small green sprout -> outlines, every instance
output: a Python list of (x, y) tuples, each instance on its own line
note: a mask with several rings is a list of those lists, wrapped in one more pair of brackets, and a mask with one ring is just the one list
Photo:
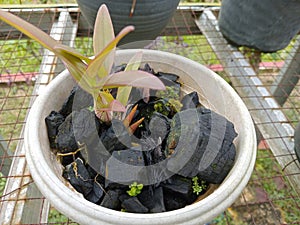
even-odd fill
[(94, 112), (94, 107), (92, 106), (90, 106), (87, 108), (90, 112)]
[(130, 190), (127, 191), (128, 194), (133, 197), (136, 196), (141, 193), (141, 192), (143, 188), (143, 184), (139, 184), (136, 182), (134, 182), (130, 185), (129, 186)]
[(205, 181), (201, 181), (201, 185), (200, 186), (198, 180), (200, 179), (196, 176), (192, 178), (193, 184), (192, 189), (193, 187), (193, 193), (196, 193), (198, 195), (204, 190), (207, 188), (206, 182)]

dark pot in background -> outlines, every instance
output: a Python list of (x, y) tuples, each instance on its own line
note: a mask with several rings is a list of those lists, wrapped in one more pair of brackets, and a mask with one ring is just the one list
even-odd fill
[(298, 160), (300, 163), (300, 122), (299, 122), (295, 129), (294, 138), (294, 149)]
[(78, 5), (83, 15), (87, 20), (90, 26), (93, 27), (98, 9), (102, 4), (106, 4), (109, 9), (113, 23), (116, 34), (123, 28), (127, 25), (135, 25), (135, 31), (131, 33), (124, 38), (121, 43), (122, 44), (138, 41), (151, 40), (155, 39), (161, 32), (165, 27), (173, 15), (176, 10), (180, 0), (137, 0), (136, 3), (133, 16), (129, 17), (132, 6), (132, 0), (77, 0)]
[(300, 30), (300, 0), (223, 0), (219, 16), (219, 26), (222, 33), (227, 39), (237, 45), (252, 47), (264, 52), (273, 52), (284, 48), (289, 44), (291, 40)]

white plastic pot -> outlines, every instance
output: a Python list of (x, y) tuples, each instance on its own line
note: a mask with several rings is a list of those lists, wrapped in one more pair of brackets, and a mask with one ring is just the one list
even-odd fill
[[(50, 149), (44, 118), (53, 110), (59, 110), (75, 83), (67, 71), (63, 72), (50, 83), (45, 90), (36, 100), (31, 110), (26, 126), (25, 138), (26, 156), (32, 177), (42, 193), (56, 209), (80, 224), (111, 224), (134, 225), (167, 224), (171, 225), (178, 224), (202, 224), (209, 221), (224, 211), (238, 198), (251, 176), (256, 158), (256, 137), (253, 122), (246, 107), (238, 95), (226, 82), (213, 72), (200, 64), (180, 56), (164, 52), (149, 50), (144, 50), (144, 61), (149, 63), (156, 71), (170, 72), (179, 75), (187, 91), (196, 89), (199, 93), (200, 99), (206, 106), (223, 115), (234, 123), (238, 136), (235, 140), (237, 152), (236, 161), (231, 171), (219, 187), (209, 196), (198, 202), (180, 209), (163, 213), (147, 214), (140, 214), (120, 212), (99, 206), (86, 200), (78, 193), (68, 187), (61, 175), (61, 166)], [(116, 64), (126, 63), (137, 50), (118, 50)]]

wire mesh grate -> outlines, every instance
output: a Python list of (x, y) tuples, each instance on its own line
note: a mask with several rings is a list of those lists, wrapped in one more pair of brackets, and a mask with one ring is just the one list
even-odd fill
[[(206, 66), (216, 72), (234, 87), (246, 104), (259, 131), (260, 142), (258, 146), (258, 154), (255, 167), (251, 179), (242, 194), (232, 206), (208, 224), (300, 224), (300, 203), (298, 181), (300, 174), (299, 163), (295, 161), (288, 165), (296, 157), (290, 144), (293, 140), (293, 130), (299, 121), (300, 109), (300, 94), (299, 71), (293, 74), (292, 78), (281, 83), (279, 77), (284, 76), (289, 67), (290, 63), (297, 66), (299, 54), (299, 35), (295, 38), (287, 48), (274, 53), (262, 53), (255, 50), (242, 47), (237, 48), (230, 46), (216, 29), (217, 21), (207, 14), (207, 8), (200, 7), (180, 7), (160, 37), (153, 41), (148, 48), (166, 51), (185, 56)], [(51, 80), (64, 69), (62, 63), (38, 44), (30, 40), (5, 24), (0, 22), (0, 132), (0, 220), (6, 216), (7, 223), (30, 224), (76, 224), (51, 207), (49, 212), (47, 207), (48, 202), (37, 190), (26, 166), (22, 132), (26, 120), (26, 116), (34, 99)], [(22, 17), (41, 28), (46, 32), (57, 37), (62, 41), (74, 46), (80, 51), (87, 55), (92, 55), (92, 33), (77, 8), (63, 8), (10, 9), (10, 11)], [(63, 12), (68, 12), (70, 16), (61, 28), (57, 23)], [(218, 8), (208, 8), (210, 12), (217, 18)], [(77, 31), (74, 39), (72, 31), (75, 25)], [(232, 61), (228, 62), (227, 58), (231, 57)], [(289, 131), (283, 130), (288, 126)], [(12, 208), (5, 208), (8, 204)], [(38, 210), (35, 214), (31, 212)]]

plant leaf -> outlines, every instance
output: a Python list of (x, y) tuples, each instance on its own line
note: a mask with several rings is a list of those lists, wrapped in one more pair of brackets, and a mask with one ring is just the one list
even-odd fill
[(97, 101), (96, 108), (96, 110), (100, 110), (105, 108), (109, 108), (110, 103), (114, 100), (114, 98), (109, 92), (103, 91), (99, 91), (96, 101)]
[[(125, 71), (131, 71), (138, 70), (140, 66), (142, 59), (142, 51), (136, 53), (129, 61), (125, 69)], [(130, 94), (132, 87), (130, 86), (125, 86), (123, 87), (119, 87), (118, 90), (116, 98), (119, 101), (124, 105), (128, 105), (127, 104)]]
[(113, 100), (110, 104), (110, 109), (114, 112), (125, 112), (126, 110), (125, 106), (118, 101), (117, 100)]
[(113, 26), (110, 15), (108, 9), (105, 4), (102, 4), (98, 11), (94, 27), (93, 42), (93, 46), (95, 55), (101, 52), (115, 37)]
[(155, 76), (147, 72), (138, 70), (139, 71), (123, 71), (112, 74), (107, 77), (104, 82), (104, 86), (98, 88), (112, 88), (122, 86), (128, 86), (137, 87), (148, 88), (158, 90), (165, 90), (165, 86), (161, 80)]
[[(94, 53), (96, 55), (102, 51), (111, 41), (115, 39), (114, 29), (113, 26), (109, 11), (105, 4), (102, 4), (98, 11), (94, 27), (93, 43)], [(107, 56), (103, 63), (103, 66), (99, 69), (98, 73), (103, 74), (111, 73), (110, 72), (114, 62), (116, 48), (115, 46)]]
[[(105, 68), (104, 69), (103, 64), (107, 56), (116, 46), (121, 39), (130, 32), (134, 30), (134, 27), (132, 26), (128, 26), (124, 28), (123, 28), (117, 36), (117, 37), (110, 42), (101, 52), (96, 55), (94, 59), (90, 62), (87, 69), (87, 73), (91, 76), (98, 76), (100, 79), (106, 77), (109, 73), (111, 69), (112, 68)], [(101, 73), (98, 72), (101, 71)]]
[(53, 49), (58, 43), (58, 42), (46, 33), (40, 29), (26, 21), (10, 13), (3, 10), (0, 10), (0, 19), (17, 29), (29, 37), (38, 42), (44, 47), (50, 50), (51, 51), (53, 51)]
[(100, 119), (104, 121), (110, 121), (112, 116), (112, 113), (115, 112), (124, 112), (127, 110), (126, 109), (119, 101), (115, 100), (113, 96), (108, 92), (104, 91), (100, 91), (96, 97), (96, 101), (94, 105), (95, 113), (96, 111), (96, 116)]
[(69, 54), (63, 50), (59, 48), (57, 49), (54, 48), (54, 53), (62, 60), (66, 67), (69, 71), (72, 76), (81, 87), (86, 91), (91, 94), (94, 94), (94, 89), (92, 88), (92, 84), (90, 84), (89, 80), (86, 79), (86, 71), (87, 65), (81, 60), (75, 56), (71, 54)]
[(57, 44), (54, 48), (56, 50), (60, 52), (64, 52), (65, 55), (71, 55), (78, 58), (78, 59), (83, 60), (88, 64), (89, 62), (90, 64), (91, 59), (83, 55), (79, 52), (73, 48), (66, 45), (61, 44)]

